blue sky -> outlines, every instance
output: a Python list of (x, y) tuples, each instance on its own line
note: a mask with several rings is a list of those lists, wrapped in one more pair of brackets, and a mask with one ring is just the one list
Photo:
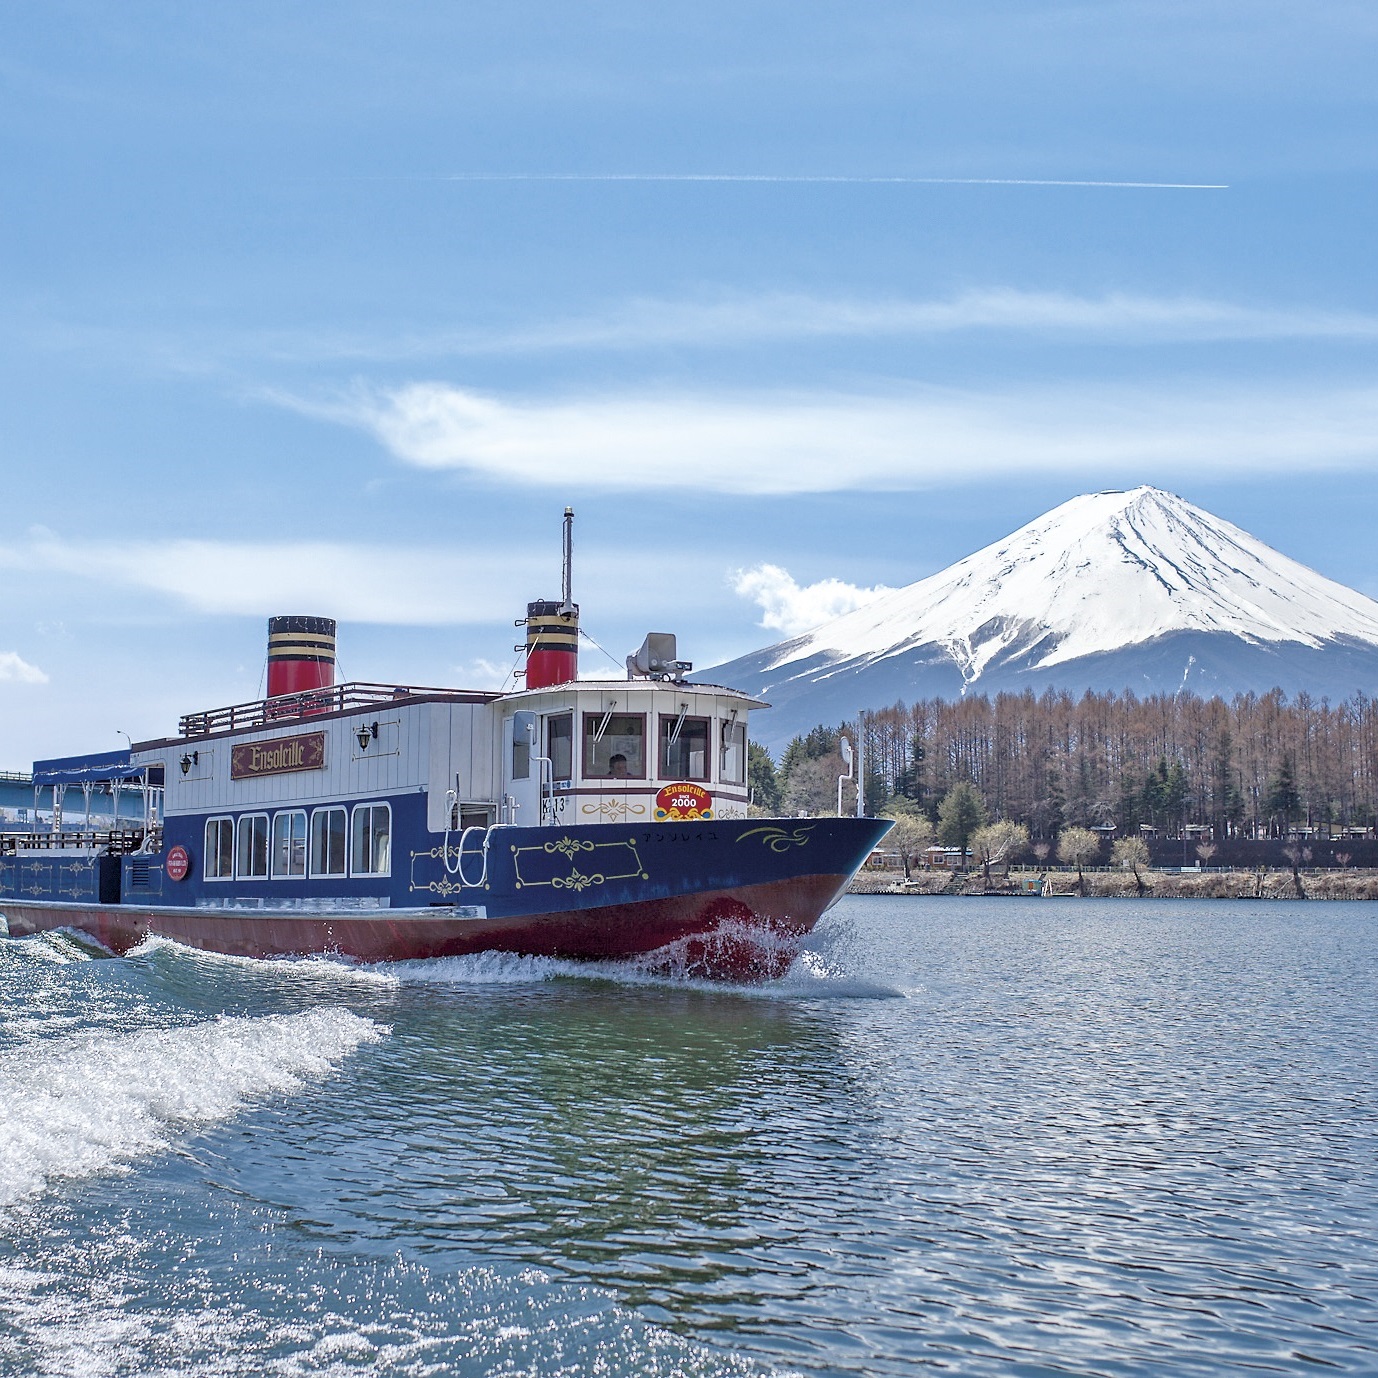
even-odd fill
[(1361, 3), (996, 3), (649, 5), (66, 4), (53, 0), (0, 11), (0, 302), (0, 768), (169, 731), (180, 712), (256, 697), (271, 612), (335, 614), (348, 678), (486, 684), (510, 668), (525, 601), (557, 592), (560, 511), (577, 508), (576, 588), (587, 629), (620, 660), (650, 628), (679, 631), (682, 654), (704, 666), (776, 639), (762, 605), (786, 621), (837, 608), (857, 589), (921, 578), (1081, 491), (1148, 482), (1170, 487), (1328, 575), (1378, 597), (1371, 531), (1378, 512), (1378, 275), (1374, 267), (1378, 10)]

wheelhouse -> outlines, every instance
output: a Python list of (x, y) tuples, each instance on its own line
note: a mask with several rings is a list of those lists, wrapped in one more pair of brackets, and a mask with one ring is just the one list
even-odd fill
[(739, 691), (710, 685), (630, 679), (617, 681), (582, 681), (509, 695), (501, 701), (504, 794), (518, 821), (554, 824), (688, 821), (746, 816), (749, 800), (747, 777), (747, 718), (751, 710), (765, 705)]

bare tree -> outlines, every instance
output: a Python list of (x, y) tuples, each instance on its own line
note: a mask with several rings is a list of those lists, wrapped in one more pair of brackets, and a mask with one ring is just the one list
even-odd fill
[(911, 864), (913, 859), (932, 845), (934, 834), (933, 825), (926, 817), (914, 810), (892, 807), (881, 816), (893, 819), (894, 826), (887, 835), (886, 841), (897, 848), (906, 880), (912, 877)]
[(987, 825), (977, 830), (972, 839), (973, 852), (982, 865), (985, 885), (989, 888), (991, 866), (1003, 863), (1007, 875), (1010, 862), (1027, 850), (1029, 845), (1029, 833), (1026, 826), (1005, 820), (1001, 820)]
[(1149, 848), (1142, 838), (1130, 836), (1116, 840), (1112, 849), (1112, 860), (1114, 865), (1133, 871), (1138, 895), (1142, 897), (1147, 888), (1141, 876), (1141, 868), (1146, 868), (1150, 862)]
[(1213, 843), (1206, 842), (1197, 846), (1195, 850), (1200, 863), (1204, 866), (1208, 864), (1217, 851), (1217, 846)]
[[(1256, 836), (1288, 817), (1316, 816), (1342, 828), (1372, 828), (1378, 817), (1378, 701), (1362, 693), (1338, 704), (1299, 694), (1289, 699), (1279, 691), (1205, 700), (1189, 694), (1137, 696), (1132, 693), (1074, 695), (1053, 691), (900, 703), (866, 714), (866, 757), (884, 789), (930, 807), (961, 782), (971, 782), (988, 814), (1027, 823), (1042, 837), (1115, 819), (1128, 835), (1142, 822), (1186, 822), (1210, 827), (1217, 839)], [(798, 807), (815, 807), (812, 797), (798, 801)]]
[(1305, 898), (1305, 891), (1299, 873), (1299, 865), (1303, 858), (1303, 850), (1293, 845), (1282, 848), (1282, 853), (1291, 866), (1294, 886), (1298, 898)]
[(1101, 839), (1094, 831), (1084, 828), (1073, 827), (1063, 829), (1058, 841), (1058, 858), (1066, 865), (1073, 865), (1077, 867), (1079, 894), (1085, 895), (1083, 867), (1095, 861), (1100, 854)]

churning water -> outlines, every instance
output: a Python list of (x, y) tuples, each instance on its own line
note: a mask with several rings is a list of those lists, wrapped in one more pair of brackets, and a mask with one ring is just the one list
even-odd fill
[(213, 958), (157, 942), (116, 961), (62, 937), (0, 942), (0, 1374), (698, 1375), (787, 1373), (1156, 1374), (1378, 1370), (1378, 913), (1369, 905), (854, 898), (842, 902), (786, 980), (754, 991), (657, 981), (622, 970), (491, 956), (374, 968)]

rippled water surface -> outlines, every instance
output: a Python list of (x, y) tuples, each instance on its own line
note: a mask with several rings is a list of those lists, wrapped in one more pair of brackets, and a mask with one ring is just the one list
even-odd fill
[(212, 958), (160, 943), (117, 961), (60, 938), (0, 942), (0, 1374), (902, 1374), (1200, 1374), (1378, 1370), (1378, 912), (1370, 905), (853, 898), (834, 909), (785, 981), (754, 991), (688, 986), (538, 960), (487, 957), (364, 969)]

